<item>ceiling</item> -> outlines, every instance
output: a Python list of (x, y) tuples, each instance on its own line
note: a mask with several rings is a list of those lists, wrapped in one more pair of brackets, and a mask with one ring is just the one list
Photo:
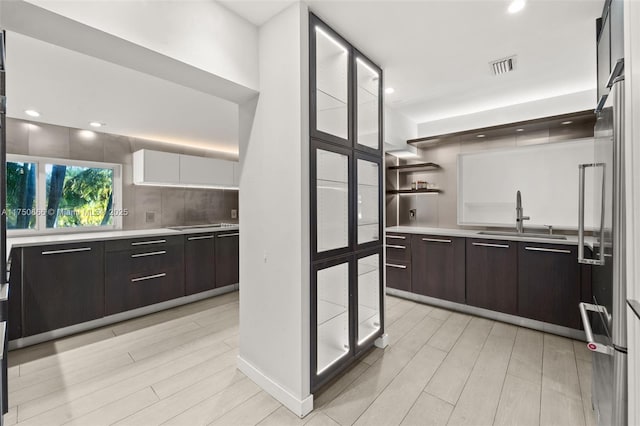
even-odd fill
[[(387, 103), (417, 123), (421, 123), (596, 89), (595, 20), (601, 13), (605, 0), (528, 0), (525, 9), (514, 15), (506, 13), (510, 0), (415, 0), (411, 1), (393, 0), (308, 0), (310, 9), (383, 68), (385, 73), (385, 86), (395, 88), (395, 93), (386, 96)], [(255, 24), (260, 25), (292, 2), (225, 0), (223, 4)], [(488, 62), (516, 54), (517, 58), (516, 71), (502, 76), (493, 76)]]
[[(238, 154), (238, 105), (232, 102), (140, 72), (15, 33), (9, 32), (7, 36), (7, 80), (8, 116), (18, 118), (83, 129), (92, 129), (88, 122), (95, 121), (107, 124), (99, 130), (104, 132), (177, 144), (234, 154)], [(40, 118), (32, 118), (23, 113), (27, 109), (33, 109), (41, 113)]]

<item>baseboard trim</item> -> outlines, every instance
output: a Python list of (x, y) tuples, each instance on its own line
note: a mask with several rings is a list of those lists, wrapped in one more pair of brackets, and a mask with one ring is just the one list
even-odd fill
[(477, 316), (511, 324), (578, 340), (585, 341), (585, 335), (583, 331), (531, 319), (489, 310), (482, 308), (472, 306), (444, 300), (387, 287), (386, 294), (421, 303), (439, 307)]
[(308, 414), (313, 410), (313, 395), (310, 395), (304, 399), (300, 400), (278, 384), (265, 375), (254, 366), (239, 355), (238, 358), (238, 369), (247, 376), (259, 386), (299, 417), (302, 418)]

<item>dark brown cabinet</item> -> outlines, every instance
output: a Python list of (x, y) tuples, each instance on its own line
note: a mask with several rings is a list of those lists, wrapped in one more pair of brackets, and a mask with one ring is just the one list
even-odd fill
[(577, 262), (577, 246), (549, 244), (527, 243), (521, 242), (518, 246), (519, 269), (518, 274), (518, 315), (576, 329), (580, 329), (580, 321), (578, 307), (581, 297), (581, 287), (580, 266)]
[(211, 233), (207, 234), (199, 234), (187, 235), (185, 238), (185, 289), (187, 295), (194, 294), (205, 291), (214, 289), (216, 285), (215, 250), (215, 234)]
[(423, 235), (413, 235), (411, 244), (412, 250), (412, 275), (411, 286), (414, 293), (461, 303), (465, 303), (465, 239), (463, 238)]
[(411, 282), (411, 259), (412, 255), (411, 244), (411, 235), (397, 234), (386, 234), (386, 285), (387, 287), (410, 292), (412, 291)]
[(517, 314), (518, 298), (517, 288), (518, 284), (518, 256), (517, 243), (509, 241), (472, 239), (467, 239), (466, 244), (466, 302), (470, 305), (510, 314)]
[(23, 302), (23, 335), (29, 336), (99, 318), (104, 315), (104, 243), (100, 242), (82, 243), (23, 248), (23, 259), (24, 265), (22, 278)]
[(18, 248), (11, 251), (9, 267), (10, 272), (9, 277), (9, 286), (8, 315), (8, 335), (9, 340), (13, 340), (22, 337), (22, 287), (21, 283), (22, 265), (22, 249)]
[(220, 232), (216, 234), (215, 243), (215, 272), (216, 282), (215, 286), (216, 288), (239, 283), (239, 231), (235, 230), (236, 231)]
[(105, 306), (107, 315), (125, 311), (180, 297), (185, 295), (184, 278), (184, 240), (182, 236), (173, 236), (169, 237), (157, 237), (149, 239), (109, 241), (106, 244), (106, 252)]

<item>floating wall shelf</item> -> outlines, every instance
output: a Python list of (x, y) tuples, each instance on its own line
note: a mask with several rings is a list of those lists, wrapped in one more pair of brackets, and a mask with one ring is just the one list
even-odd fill
[(426, 163), (410, 164), (406, 165), (392, 166), (388, 167), (388, 170), (396, 170), (401, 173), (420, 171), (436, 170), (442, 167), (436, 163), (428, 162)]
[(438, 189), (418, 189), (414, 190), (410, 189), (404, 189), (400, 190), (391, 190), (387, 191), (387, 194), (412, 194), (429, 193), (433, 193), (435, 194), (442, 193), (442, 190)]

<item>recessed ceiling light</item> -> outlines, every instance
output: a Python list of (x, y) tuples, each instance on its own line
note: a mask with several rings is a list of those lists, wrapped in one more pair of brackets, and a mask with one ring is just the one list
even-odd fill
[(385, 93), (388, 94), (393, 94), (395, 91), (396, 90), (392, 87), (388, 87), (385, 89)]
[(519, 128), (515, 130), (517, 131), (515, 132), (521, 132), (525, 130), (523, 128)]
[(484, 134), (480, 134), (476, 136), (478, 137), (476, 138), (483, 138), (487, 136)]
[(35, 117), (39, 117), (40, 115), (41, 114), (37, 111), (30, 109), (24, 111), (28, 116)]
[(105, 126), (105, 124), (100, 122), (94, 121), (93, 121), (89, 123), (90, 126), (98, 128), (101, 127)]
[(560, 124), (564, 125), (568, 125), (573, 123), (573, 121), (567, 120), (569, 121), (565, 121)]
[(508, 8), (508, 12), (511, 14), (514, 14), (521, 11), (525, 7), (526, 1), (527, 0), (513, 0), (510, 4)]

